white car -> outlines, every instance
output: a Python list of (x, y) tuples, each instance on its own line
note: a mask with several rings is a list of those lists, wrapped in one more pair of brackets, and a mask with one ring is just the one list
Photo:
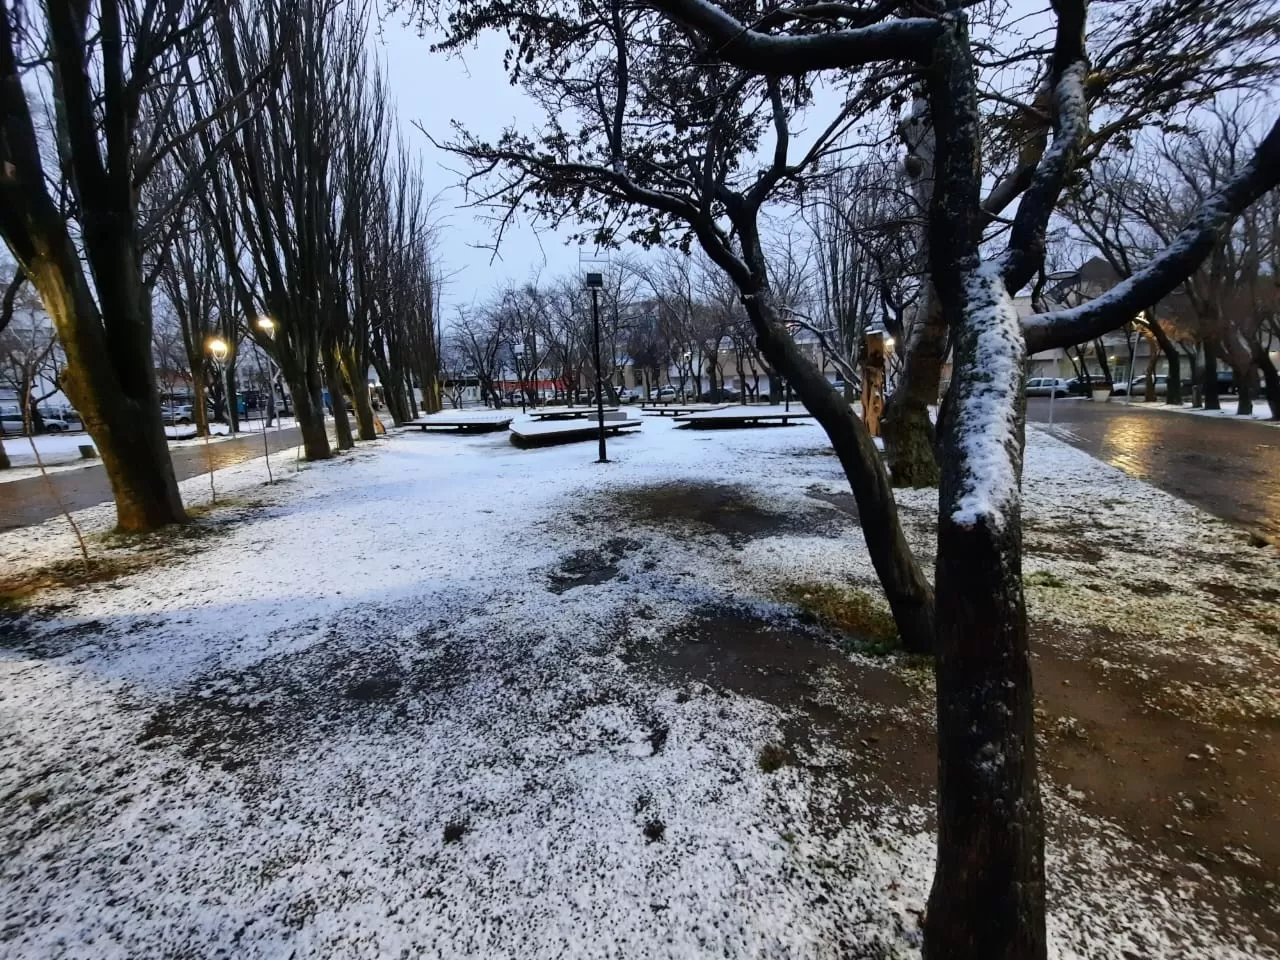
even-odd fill
[[(1129, 383), (1116, 384), (1115, 393), (1122, 395), (1145, 396), (1146, 390), (1146, 376), (1133, 378)], [(1168, 389), (1168, 375), (1155, 375), (1154, 380), (1155, 395), (1159, 397), (1166, 396)]]
[(1031, 378), (1026, 381), (1025, 393), (1027, 397), (1050, 397), (1054, 396), (1067, 397), (1070, 393), (1067, 379), (1058, 378)]
[(674, 386), (668, 385), (659, 389), (655, 395), (655, 399), (659, 401), (674, 401), (678, 395), (677, 389)]
[(44, 417), (42, 420), (45, 432), (67, 432), (73, 429), (72, 424), (64, 419), (56, 417)]

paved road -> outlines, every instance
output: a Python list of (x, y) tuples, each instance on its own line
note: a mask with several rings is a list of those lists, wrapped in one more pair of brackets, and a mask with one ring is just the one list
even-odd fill
[[(207, 453), (203, 444), (171, 448), (171, 456), (178, 479), (183, 480), (208, 471), (210, 455), (215, 469), (263, 456), (263, 440), (260, 432), (209, 444)], [(42, 522), (58, 514), (59, 509), (50, 497), (43, 478), (37, 476), (27, 479), (0, 483), (0, 531)], [(113, 499), (104, 467), (98, 465), (50, 473), (49, 477), (64, 505), (73, 511)], [(298, 446), (301, 436), (295, 426), (277, 431), (271, 429), (267, 434), (272, 452)]]
[[(1055, 402), (1053, 435), (1128, 473), (1215, 515), (1261, 535), (1280, 545), (1280, 429), (1263, 423), (1227, 418), (1208, 418), (1151, 409), (1133, 410), (1114, 400), (1104, 403), (1075, 399)], [(1048, 420), (1049, 401), (1045, 398), (1028, 400), (1028, 420), (1043, 423)]]

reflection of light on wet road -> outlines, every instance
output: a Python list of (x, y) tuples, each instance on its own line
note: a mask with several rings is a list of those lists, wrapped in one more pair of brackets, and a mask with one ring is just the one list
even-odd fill
[(1161, 451), (1159, 424), (1151, 417), (1143, 415), (1112, 419), (1107, 425), (1102, 437), (1103, 455), (1101, 459), (1123, 470), (1129, 475), (1143, 479), (1152, 477), (1152, 464)]

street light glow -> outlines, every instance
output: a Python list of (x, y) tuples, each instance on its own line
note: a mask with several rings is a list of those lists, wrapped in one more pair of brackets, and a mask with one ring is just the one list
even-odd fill
[(207, 343), (207, 348), (214, 361), (221, 364), (227, 357), (229, 349), (226, 341), (219, 337), (212, 337)]
[(273, 320), (269, 317), (263, 316), (256, 319), (256, 326), (261, 330), (265, 332), (269, 335), (273, 333), (275, 325)]
[(885, 349), (891, 351), (895, 344), (895, 339), (892, 337), (885, 337), (883, 343)]

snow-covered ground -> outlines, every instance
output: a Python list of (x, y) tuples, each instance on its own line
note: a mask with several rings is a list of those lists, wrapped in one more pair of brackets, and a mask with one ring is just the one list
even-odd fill
[[(777, 739), (788, 713), (774, 704), (644, 666), (635, 650), (662, 650), (703, 611), (731, 608), (778, 617), (777, 585), (790, 582), (874, 583), (858, 528), (825, 499), (848, 490), (816, 425), (742, 431), (688, 431), (649, 417), (639, 434), (609, 440), (610, 464), (596, 465), (594, 443), (520, 451), (504, 435), (395, 435), (264, 488), (256, 463), (218, 471), (218, 496), (239, 498), (203, 520), (195, 535), (122, 547), (100, 536), (114, 519), (109, 505), (79, 514), (98, 555), (161, 559), (107, 584), (47, 592), (31, 615), (5, 623), (0, 665), (1, 957), (474, 957), (479, 958), (916, 957), (933, 856), (928, 811), (905, 799), (864, 799), (860, 815), (831, 824), (819, 775), (823, 757), (766, 771), (760, 750)], [(1175, 592), (1190, 576), (1179, 549), (1238, 554), (1238, 533), (1034, 430), (1028, 430), (1025, 513), (1031, 544), (1087, 513), (1114, 530), (1118, 546), (1088, 569), (1099, 580), (1132, 576), (1136, 544), (1151, 542), (1145, 572), (1176, 587), (1161, 603), (1169, 622), (1152, 647), (1220, 643), (1223, 663), (1254, 674), (1261, 644)], [(1050, 846), (1052, 956), (1061, 958), (1274, 956), (1245, 936), (1224, 939), (1208, 909), (1108, 825), (1078, 817), (1072, 843)], [(642, 514), (638, 493), (711, 483), (730, 485), (778, 526), (736, 537), (689, 520), (684, 529)], [(63, 520), (0, 536), (0, 567), (15, 572), (75, 555)], [(1099, 594), (1067, 587), (1030, 592), (1031, 614), (1070, 626), (1097, 612)], [(935, 493), (901, 493), (909, 537), (928, 562)], [(1105, 604), (1118, 626), (1153, 616), (1138, 598)], [(1082, 570), (1079, 559), (1042, 554), (1026, 572)], [(857, 693), (827, 689), (816, 676), (817, 691), (858, 715)], [(206, 480), (183, 483), (188, 504), (208, 497)]]

